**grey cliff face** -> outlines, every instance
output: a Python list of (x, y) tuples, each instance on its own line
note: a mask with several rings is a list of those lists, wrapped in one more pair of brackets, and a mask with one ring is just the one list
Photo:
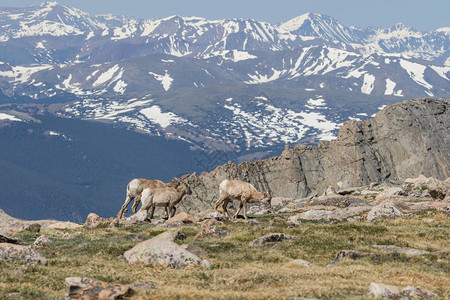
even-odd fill
[(193, 194), (180, 203), (186, 211), (194, 212), (209, 208), (218, 198), (218, 186), (223, 179), (239, 179), (253, 184), (258, 190), (270, 192), (273, 197), (284, 197), (301, 198), (311, 195), (321, 195), (329, 185), (338, 188), (338, 183), (342, 188), (368, 185), (373, 182), (380, 183), (384, 181), (398, 181), (416, 177), (422, 174), (443, 180), (450, 176), (450, 101), (425, 98), (410, 100), (389, 106), (380, 111), (373, 119), (347, 122), (340, 128), (338, 138), (332, 141), (319, 143), (317, 147), (301, 145), (294, 147), (286, 146), (281, 156), (258, 161), (241, 163), (237, 165), (231, 162), (218, 167), (210, 173), (204, 173), (199, 176), (191, 175), (187, 178), (193, 188)]

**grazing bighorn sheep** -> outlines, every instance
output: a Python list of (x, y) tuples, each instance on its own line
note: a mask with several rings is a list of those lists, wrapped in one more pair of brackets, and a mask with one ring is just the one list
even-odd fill
[(156, 188), (172, 187), (177, 184), (177, 180), (175, 179), (171, 181), (171, 182), (167, 184), (159, 180), (137, 179), (133, 179), (128, 183), (127, 188), (127, 192), (126, 199), (119, 212), (117, 215), (118, 218), (122, 218), (127, 209), (128, 204), (134, 199), (134, 203), (132, 207), (133, 212), (136, 213), (137, 208), (141, 200), (141, 195), (144, 189), (149, 188), (151, 189)]
[(149, 218), (152, 220), (156, 206), (165, 208), (165, 218), (169, 218), (168, 208), (170, 213), (170, 217), (174, 217), (176, 210), (175, 204), (176, 205), (181, 201), (184, 195), (189, 194), (187, 195), (193, 194), (188, 186), (188, 185), (181, 181), (180, 181), (177, 187), (150, 188), (143, 189), (141, 200), (142, 202), (142, 206), (139, 211), (148, 210), (152, 208)]
[(248, 220), (247, 213), (247, 203), (251, 203), (260, 202), (264, 203), (266, 206), (270, 205), (271, 197), (268, 193), (262, 192), (258, 192), (253, 185), (239, 180), (225, 180), (221, 182), (219, 188), (220, 192), (220, 196), (215, 205), (216, 211), (221, 204), (223, 208), (223, 210), (230, 219), (232, 219), (227, 209), (227, 205), (232, 199), (240, 201), (240, 206), (235, 215), (234, 216), (235, 219), (244, 206), (244, 218)]

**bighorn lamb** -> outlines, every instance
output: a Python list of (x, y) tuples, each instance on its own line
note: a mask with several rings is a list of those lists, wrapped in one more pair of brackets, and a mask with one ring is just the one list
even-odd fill
[(142, 202), (142, 206), (139, 211), (148, 210), (152, 208), (149, 218), (152, 219), (154, 215), (155, 207), (165, 207), (165, 218), (169, 218), (168, 208), (170, 213), (170, 217), (174, 217), (176, 210), (175, 204), (176, 205), (182, 200), (183, 196), (187, 194), (189, 195), (192, 193), (188, 185), (180, 181), (177, 187), (150, 188), (143, 189), (141, 200)]
[(117, 215), (118, 218), (122, 218), (124, 214), (127, 210), (127, 207), (134, 198), (134, 203), (132, 207), (133, 213), (136, 213), (137, 208), (141, 200), (141, 195), (144, 189), (149, 188), (151, 189), (156, 188), (174, 187), (177, 183), (177, 180), (175, 179), (171, 181), (171, 182), (167, 184), (159, 180), (137, 179), (133, 179), (128, 183), (127, 188), (127, 192), (126, 199), (119, 212)]
[(235, 215), (234, 216), (236, 219), (243, 206), (244, 208), (244, 218), (248, 220), (247, 213), (247, 203), (252, 203), (261, 202), (268, 206), (270, 205), (271, 197), (268, 193), (262, 192), (258, 192), (253, 185), (239, 180), (225, 180), (220, 183), (219, 189), (220, 191), (220, 196), (215, 205), (216, 211), (222, 204), (223, 210), (230, 219), (232, 219), (227, 209), (227, 206), (230, 201), (234, 199), (235, 200), (240, 201), (240, 206)]

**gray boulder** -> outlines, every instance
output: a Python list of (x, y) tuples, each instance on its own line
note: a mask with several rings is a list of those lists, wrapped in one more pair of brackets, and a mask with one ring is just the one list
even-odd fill
[(268, 243), (280, 242), (288, 240), (297, 240), (298, 238), (299, 237), (289, 235), (282, 233), (271, 233), (269, 234), (261, 237), (254, 240), (249, 243), (250, 246), (260, 246), (265, 244)]
[(400, 187), (389, 187), (387, 188), (376, 196), (376, 200), (388, 199), (392, 197), (393, 196), (400, 195), (405, 196), (408, 194)]
[(387, 200), (382, 203), (372, 208), (369, 212), (367, 217), (367, 221), (371, 221), (379, 219), (385, 217), (389, 217), (402, 216), (404, 215), (395, 205), (392, 201), (388, 200)]
[(166, 236), (162, 235), (140, 243), (124, 253), (124, 257), (129, 264), (134, 264), (140, 262), (147, 264), (151, 264), (170, 265), (177, 269), (182, 269), (192, 264), (208, 268), (210, 267), (210, 262), (206, 260), (202, 260), (196, 255), (188, 251), (172, 241)]
[(369, 293), (372, 297), (379, 298), (379, 297), (391, 299), (396, 299), (400, 298), (400, 289), (396, 286), (392, 285), (388, 285), (381, 283), (377, 283), (371, 282), (369, 288)]
[(0, 243), (0, 262), (5, 262), (20, 261), (24, 262), (28, 264), (45, 264), (48, 260), (40, 254), (32, 247), (6, 243)]

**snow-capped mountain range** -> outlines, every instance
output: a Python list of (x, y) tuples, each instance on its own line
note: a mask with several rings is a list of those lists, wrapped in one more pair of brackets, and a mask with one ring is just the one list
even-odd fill
[[(340, 123), (353, 118), (366, 118), (375, 113), (384, 105), (408, 98), (429, 97), (445, 97), (450, 95), (450, 28), (442, 28), (432, 32), (422, 32), (400, 24), (387, 28), (360, 28), (344, 26), (331, 17), (313, 13), (307, 13), (281, 24), (275, 25), (250, 19), (207, 20), (203, 18), (174, 16), (156, 20), (107, 15), (94, 15), (53, 2), (46, 2), (39, 6), (0, 9), (0, 87), (2, 103), (15, 102), (40, 104), (52, 102), (65, 103), (50, 111), (58, 116), (104, 121), (143, 132), (185, 140), (198, 148), (211, 142), (236, 148), (264, 147), (303, 141), (332, 139)], [(14, 114), (3, 112), (5, 122), (13, 122)]]

